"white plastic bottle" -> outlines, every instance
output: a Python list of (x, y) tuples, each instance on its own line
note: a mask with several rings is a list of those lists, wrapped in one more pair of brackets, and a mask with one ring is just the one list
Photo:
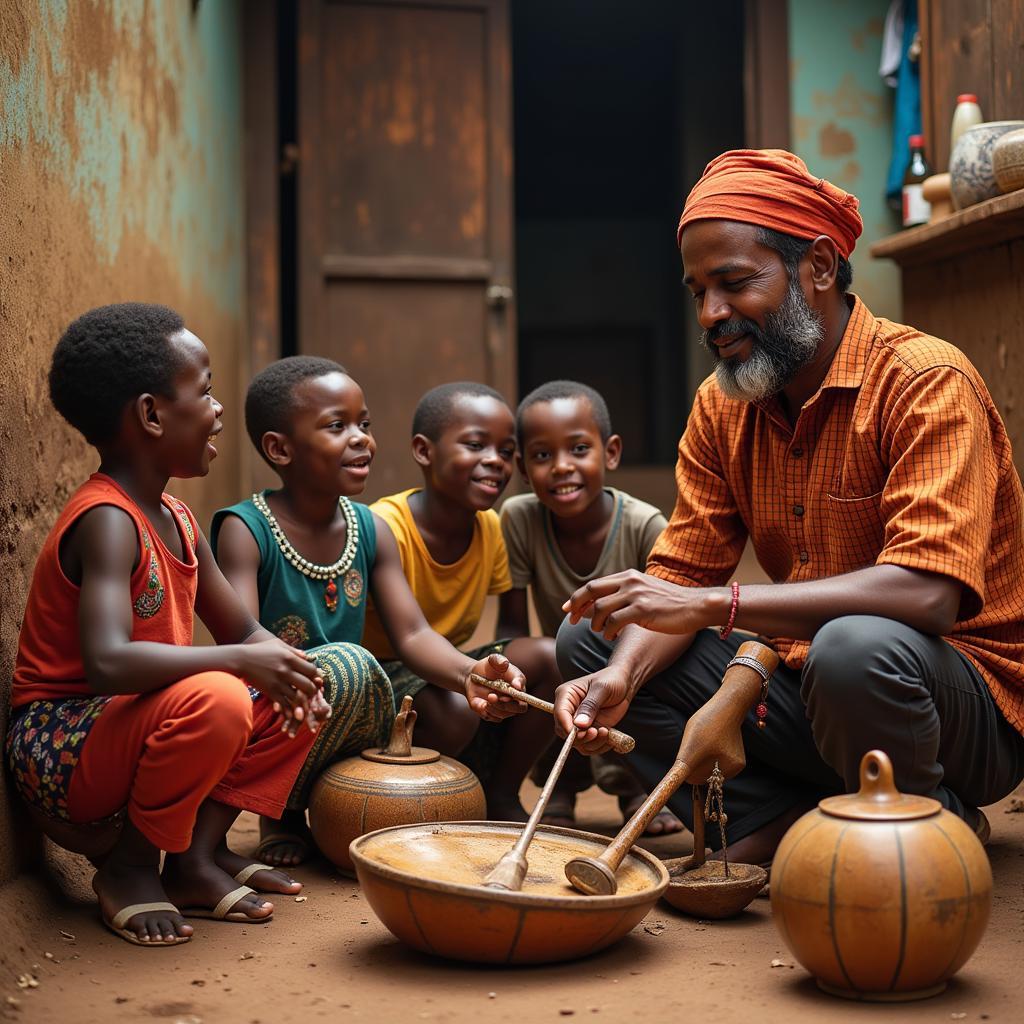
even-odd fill
[(955, 108), (951, 124), (950, 147), (950, 157), (960, 136), (971, 127), (982, 122), (983, 116), (977, 101), (977, 96), (973, 94), (960, 94), (957, 98), (957, 104)]

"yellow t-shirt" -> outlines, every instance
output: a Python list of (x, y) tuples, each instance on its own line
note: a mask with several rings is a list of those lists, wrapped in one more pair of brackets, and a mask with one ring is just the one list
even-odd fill
[[(388, 525), (397, 543), (404, 572), (413, 593), (431, 627), (457, 647), (469, 640), (479, 622), (487, 595), (503, 593), (511, 588), (508, 558), (497, 513), (490, 509), (477, 513), (473, 538), (467, 550), (456, 563), (440, 564), (432, 558), (414, 521), (407, 499), (419, 489), (411, 489), (379, 500), (370, 506)], [(362, 645), (381, 661), (392, 660), (396, 657), (371, 600), (368, 605)]]

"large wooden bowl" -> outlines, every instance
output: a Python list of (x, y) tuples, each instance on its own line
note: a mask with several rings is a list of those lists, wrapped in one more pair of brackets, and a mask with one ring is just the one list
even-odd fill
[(480, 882), (520, 835), (522, 824), (471, 821), (438, 824), (424, 823), (382, 829), (353, 840), (349, 851), (360, 883), (373, 911), (396, 937), (417, 950), (456, 960), (506, 964), (546, 963), (582, 957), (609, 946), (627, 934), (651, 909), (668, 886), (669, 876), (661, 861), (635, 846), (617, 871), (619, 888), (615, 896), (588, 896), (577, 892), (565, 881), (564, 864), (577, 855), (598, 856), (611, 841), (603, 836), (541, 824), (528, 851), (529, 871), (520, 892), (485, 888)]

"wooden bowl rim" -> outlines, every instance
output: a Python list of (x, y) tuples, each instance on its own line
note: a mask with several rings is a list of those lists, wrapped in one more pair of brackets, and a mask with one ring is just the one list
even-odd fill
[[(608, 910), (629, 908), (649, 902), (653, 906), (668, 887), (670, 880), (668, 872), (661, 860), (642, 848), (634, 846), (625, 857), (635, 857), (654, 870), (659, 879), (655, 885), (638, 893), (626, 894), (562, 897), (486, 888), (482, 885), (471, 885), (429, 879), (379, 863), (365, 855), (358, 847), (383, 834), (433, 826), (444, 828), (463, 826), (486, 827), (510, 833), (510, 847), (516, 833), (524, 827), (522, 822), (469, 821), (421, 822), (392, 826), (367, 833), (353, 840), (349, 848), (349, 855), (355, 866), (358, 875), (361, 868), (378, 877), (421, 891), (436, 892), (478, 900), (484, 899), (515, 906), (564, 910)], [(607, 846), (613, 838), (576, 829), (540, 824), (536, 833), (585, 838)]]

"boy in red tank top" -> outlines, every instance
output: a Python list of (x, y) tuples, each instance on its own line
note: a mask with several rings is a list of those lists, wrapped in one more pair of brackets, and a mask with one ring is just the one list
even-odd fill
[[(40, 827), (60, 844), (87, 853), (99, 864), (94, 880), (103, 922), (129, 942), (152, 947), (182, 943), (193, 934), (186, 917), (209, 917), (251, 923), (268, 921), (274, 907), (255, 891), (293, 894), (302, 887), (283, 872), (251, 864), (228, 849), (224, 836), (241, 808), (279, 815), (320, 722), (329, 714), (315, 662), (260, 628), (224, 579), (190, 510), (164, 491), (169, 478), (207, 475), (223, 410), (212, 394), (209, 354), (176, 313), (164, 307), (130, 303), (94, 309), (71, 324), (54, 351), (49, 388), (55, 407), (100, 453), (100, 469), (73, 495), (44, 544), (35, 571), (19, 642), (6, 753), (16, 784)], [(192, 647), (193, 609), (207, 625), (218, 646)], [(162, 876), (159, 870), (160, 850), (168, 852)]]

